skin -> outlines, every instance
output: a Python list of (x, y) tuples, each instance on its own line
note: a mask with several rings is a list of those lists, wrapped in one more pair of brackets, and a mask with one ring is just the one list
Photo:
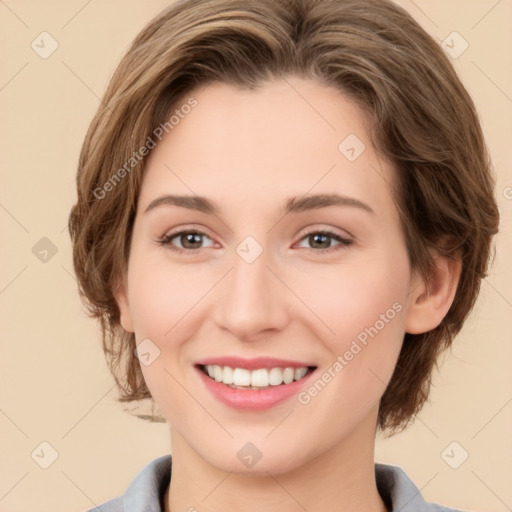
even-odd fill
[[(369, 138), (370, 121), (349, 97), (312, 80), (292, 76), (266, 83), (253, 92), (218, 82), (191, 92), (199, 104), (167, 134), (149, 156), (138, 202), (127, 272), (117, 294), (123, 328), (136, 334), (137, 344), (148, 337), (161, 352), (150, 366), (141, 365), (148, 388), (170, 425), (173, 457), (172, 477), (165, 501), (165, 511), (278, 510), (282, 512), (338, 510), (342, 502), (344, 512), (367, 510), (383, 512), (387, 510), (377, 490), (374, 472), (374, 450), (378, 404), (396, 364), (405, 332), (420, 333), (435, 328), (450, 309), (461, 266), (438, 255), (437, 268), (427, 283), (410, 267), (405, 241), (389, 186), (394, 180), (394, 169), (376, 155)], [(353, 339), (398, 303), (401, 309), (307, 405), (300, 404), (295, 396), (270, 409), (257, 412), (235, 410), (217, 401), (207, 390), (193, 366), (200, 358), (233, 355), (247, 358), (265, 356), (305, 361), (317, 367), (317, 378), (350, 348)], [(331, 206), (284, 215), (282, 208), (289, 197), (334, 192), (357, 199), (370, 206), (374, 213), (352, 206)], [(145, 212), (150, 202), (164, 194), (200, 195), (218, 204), (219, 213), (215, 215), (166, 204)], [(367, 147), (355, 161), (349, 161), (337, 147), (350, 134), (355, 134)], [(248, 235), (252, 236), (264, 250), (250, 265), (235, 250)], [(249, 441), (263, 454), (251, 469), (242, 464), (236, 453)], [(164, 235), (193, 228), (205, 234), (197, 240), (178, 236), (166, 245), (157, 243)], [(353, 242), (347, 246), (333, 238), (317, 241), (306, 235), (327, 229)], [(182, 248), (189, 253), (173, 252), (171, 247)]]

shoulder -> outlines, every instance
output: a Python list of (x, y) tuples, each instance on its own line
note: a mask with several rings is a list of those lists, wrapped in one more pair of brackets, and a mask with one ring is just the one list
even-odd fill
[(376, 463), (375, 468), (377, 487), (382, 498), (391, 512), (470, 512), (447, 507), (434, 503), (427, 503), (422, 496), (420, 491), (401, 467), (391, 465)]
[(114, 498), (87, 511), (88, 512), (162, 512), (163, 497), (170, 480), (171, 468), (171, 455), (164, 455), (152, 461), (142, 468), (129, 485), (123, 495)]

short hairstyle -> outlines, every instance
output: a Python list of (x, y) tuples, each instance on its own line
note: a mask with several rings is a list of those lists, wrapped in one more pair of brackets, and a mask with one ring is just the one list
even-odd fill
[(127, 269), (132, 228), (146, 159), (143, 148), (158, 126), (169, 126), (169, 114), (198, 86), (221, 82), (252, 90), (274, 78), (293, 74), (335, 87), (370, 115), (372, 123), (371, 142), (379, 155), (391, 163), (396, 172), (391, 188), (400, 217), (411, 265), (427, 280), (433, 268), (433, 250), (461, 260), (462, 270), (454, 301), (441, 324), (427, 333), (412, 335), (406, 332), (396, 368), (380, 401), (377, 426), (388, 436), (406, 428), (428, 399), (433, 369), (440, 354), (449, 347), (473, 307), (490, 261), (492, 236), (497, 233), (499, 216), (494, 194), (495, 176), (475, 107), (443, 49), (405, 10), (388, 0), (180, 0), (159, 14), (139, 33), (117, 67), (87, 133), (80, 154), (77, 176), (78, 199), (69, 216), (69, 230), (73, 245), (73, 261), (81, 297), (90, 315), (100, 320), (105, 356), (118, 387), (120, 403), (152, 398), (135, 353), (135, 334), (124, 331), (120, 324), (120, 312), (113, 292)]

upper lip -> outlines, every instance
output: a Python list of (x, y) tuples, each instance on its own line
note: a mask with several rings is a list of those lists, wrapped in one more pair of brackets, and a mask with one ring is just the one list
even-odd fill
[(310, 367), (315, 366), (309, 363), (270, 357), (245, 358), (239, 357), (213, 357), (211, 358), (206, 358), (196, 362), (196, 365), (203, 366), (209, 365), (228, 366), (232, 368), (241, 368), (251, 370), (260, 369), (264, 368), (269, 369), (279, 367), (284, 368), (289, 367), (293, 368)]

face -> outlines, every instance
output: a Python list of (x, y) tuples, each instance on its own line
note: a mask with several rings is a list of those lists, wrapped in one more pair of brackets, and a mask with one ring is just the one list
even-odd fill
[[(369, 141), (369, 121), (351, 99), (314, 81), (292, 77), (263, 84), (256, 92), (218, 83), (191, 92), (198, 103), (162, 140), (149, 156), (138, 202), (124, 290), (119, 297), (122, 326), (135, 333), (137, 344), (141, 344), (141, 367), (149, 389), (172, 428), (172, 435), (210, 464), (226, 471), (276, 474), (294, 469), (343, 446), (357, 451), (372, 449), (379, 401), (392, 374), (400, 350), (412, 304), (415, 279), (411, 271), (399, 218), (390, 190), (394, 170), (377, 156)], [(187, 196), (182, 201), (170, 196)]]

